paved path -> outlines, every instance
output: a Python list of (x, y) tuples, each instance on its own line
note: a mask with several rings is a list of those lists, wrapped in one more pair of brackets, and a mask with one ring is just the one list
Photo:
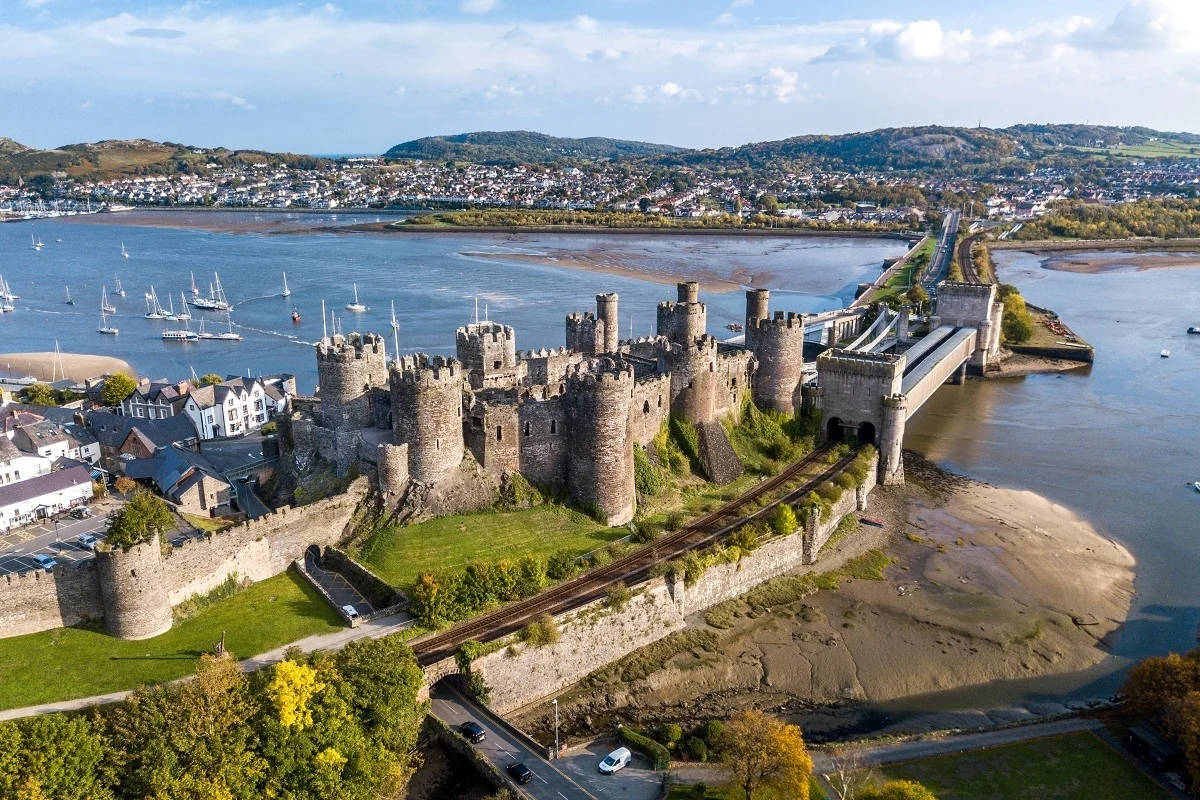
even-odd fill
[[(357, 628), (348, 628), (327, 634), (314, 635), (284, 645), (262, 654), (240, 661), (239, 665), (244, 672), (253, 672), (283, 660), (285, 652), (294, 647), (306, 652), (317, 650), (328, 651), (340, 650), (352, 641), (367, 638), (378, 638), (399, 632), (412, 626), (415, 622), (406, 612), (366, 622)], [(134, 690), (121, 691), (0, 711), (0, 721), (60, 712), (81, 710), (93, 706), (122, 701)]]
[[(864, 766), (880, 766), (922, 758), (957, 753), (1083, 731), (1094, 731), (1105, 727), (1096, 719), (1074, 717), (1066, 719), (1057, 720), (977, 733), (955, 735), (940, 739), (925, 739), (863, 747), (855, 751), (859, 762)], [(829, 773), (833, 767), (833, 760), (827, 751), (814, 750), (812, 754), (815, 773)]]

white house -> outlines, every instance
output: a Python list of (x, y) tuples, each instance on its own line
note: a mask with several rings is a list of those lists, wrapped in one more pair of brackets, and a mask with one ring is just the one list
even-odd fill
[(6, 485), (49, 473), (52, 468), (52, 459), (34, 454), (22, 452), (7, 437), (0, 437), (0, 486)]
[(234, 378), (218, 384), (194, 388), (185, 398), (181, 412), (192, 419), (201, 439), (241, 436), (258, 429), (270, 419), (275, 410), (275, 403), (269, 399), (261, 379)]
[(133, 393), (119, 405), (121, 415), (138, 418), (163, 419), (178, 414), (184, 396), (188, 393), (189, 385), (185, 382), (177, 384), (162, 382), (153, 382), (143, 379)]
[(86, 503), (92, 496), (92, 483), (89, 471), (84, 465), (70, 468), (0, 486), (0, 530), (6, 530), (50, 516), (64, 509)]
[(12, 443), (22, 451), (44, 457), (54, 461), (60, 458), (67, 458), (93, 465), (100, 461), (100, 446), (95, 437), (81, 425), (75, 423), (62, 425), (47, 419), (32, 424), (16, 426)]

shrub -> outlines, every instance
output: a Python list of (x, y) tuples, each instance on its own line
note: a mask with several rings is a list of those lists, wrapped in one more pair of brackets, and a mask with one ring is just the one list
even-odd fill
[(722, 721), (713, 719), (706, 722), (701, 728), (698, 735), (705, 741), (709, 749), (715, 751), (718, 747), (725, 730), (725, 726)]
[(687, 457), (679, 447), (677, 443), (669, 436), (669, 425), (665, 422), (652, 441), (659, 463), (677, 475), (683, 475), (688, 472), (689, 466)]
[(684, 749), (689, 757), (696, 761), (707, 761), (707, 745), (702, 739), (694, 736), (687, 738), (684, 742)]
[(651, 522), (644, 522), (637, 525), (632, 535), (632, 541), (639, 544), (647, 544), (653, 542), (660, 534), (662, 530), (661, 523)]
[(655, 770), (664, 770), (670, 765), (670, 753), (664, 746), (628, 726), (620, 726), (618, 730), (618, 738), (628, 747), (644, 754), (653, 762)]
[(557, 551), (548, 558), (546, 568), (546, 575), (550, 580), (559, 581), (572, 577), (578, 569), (576, 558), (569, 550), (562, 549)]
[(843, 489), (829, 481), (824, 481), (816, 487), (816, 494), (823, 499), (832, 503), (837, 501), (843, 493)]
[(618, 583), (609, 589), (606, 596), (605, 605), (615, 611), (620, 612), (627, 606), (633, 595), (632, 591), (622, 583)]
[(669, 749), (674, 749), (683, 737), (683, 730), (678, 724), (670, 723), (662, 723), (658, 727), (655, 733), (655, 738), (661, 743)]
[(671, 438), (676, 442), (680, 449), (692, 463), (697, 463), (700, 457), (699, 434), (695, 426), (682, 418), (671, 416), (669, 422)]
[(515, 590), (518, 597), (523, 598), (529, 597), (540, 592), (546, 583), (546, 564), (544, 560), (537, 556), (530, 554), (521, 557), (517, 565)]
[(648, 497), (656, 495), (666, 486), (666, 481), (660, 469), (652, 463), (642, 445), (635, 444), (633, 449), (634, 455), (634, 465), (635, 487), (638, 493)]
[(780, 536), (787, 536), (794, 532), (798, 526), (797, 518), (791, 506), (787, 503), (780, 503), (776, 508), (772, 521), (772, 527), (775, 533)]
[(533, 646), (543, 646), (553, 644), (559, 641), (561, 635), (556, 622), (549, 614), (544, 614), (529, 623), (521, 630), (521, 637), (523, 641)]
[(760, 538), (763, 532), (762, 527), (757, 523), (752, 522), (742, 526), (730, 537), (730, 544), (735, 547), (742, 553), (749, 553), (753, 551), (758, 547)]
[(849, 490), (855, 488), (860, 481), (856, 480), (855, 476), (846, 471), (837, 475), (834, 479), (834, 483), (843, 490)]

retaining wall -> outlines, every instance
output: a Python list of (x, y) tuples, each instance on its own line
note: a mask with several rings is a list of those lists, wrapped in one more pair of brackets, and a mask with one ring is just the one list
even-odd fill
[[(491, 708), (502, 714), (554, 695), (599, 668), (687, 626), (687, 618), (724, 601), (738, 597), (765, 581), (782, 574), (817, 571), (816, 555), (846, 514), (861, 510), (876, 483), (873, 469), (861, 488), (844, 492), (825, 523), (815, 518), (792, 535), (771, 539), (738, 562), (709, 567), (691, 588), (683, 580), (656, 578), (631, 588), (636, 594), (620, 613), (606, 608), (604, 598), (555, 618), (562, 636), (556, 644), (538, 647), (517, 644), (512, 654), (507, 647), (476, 660), (471, 668), (483, 675), (491, 691)], [(425, 678), (431, 683), (457, 671), (450, 658), (427, 669)]]
[(89, 561), (80, 567), (60, 565), (51, 573), (39, 570), (0, 577), (0, 638), (25, 634), (72, 625), (90, 619), (99, 619), (104, 615), (94, 563)]

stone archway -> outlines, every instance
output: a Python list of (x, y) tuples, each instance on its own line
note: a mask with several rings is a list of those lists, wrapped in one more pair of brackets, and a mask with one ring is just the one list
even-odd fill
[(877, 445), (877, 432), (874, 424), (870, 422), (862, 422), (858, 428), (857, 437), (859, 445)]
[(837, 417), (833, 417), (828, 420), (826, 426), (826, 440), (835, 443), (840, 443), (843, 439), (845, 435), (845, 426), (841, 419)]

